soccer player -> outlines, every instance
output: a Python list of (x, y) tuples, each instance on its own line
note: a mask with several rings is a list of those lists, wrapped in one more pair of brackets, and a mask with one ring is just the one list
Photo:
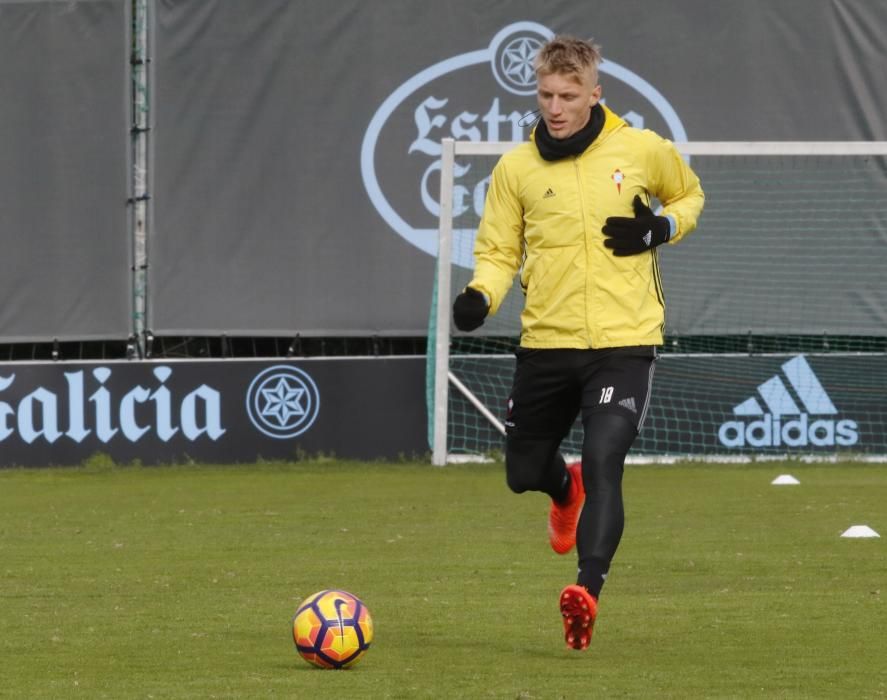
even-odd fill
[[(698, 179), (671, 143), (651, 131), (635, 129), (601, 103), (602, 88), (598, 83), (599, 48), (591, 42), (559, 35), (541, 47), (536, 58), (537, 98), (541, 116), (528, 142), (501, 157), (493, 171), (474, 251), (476, 265), (473, 278), (453, 303), (454, 324), (462, 331), (472, 331), (498, 310), (518, 271), (525, 297), (513, 384), (507, 408), (505, 457), (507, 484), (513, 492), (540, 491), (551, 497), (548, 527), (551, 548), (564, 555), (576, 545), (578, 560), (577, 582), (562, 589), (559, 602), (568, 647), (582, 651), (590, 642), (601, 591), (625, 527), (621, 484), (624, 460), (643, 423), (648, 406), (657, 346), (663, 343), (664, 305), (657, 246), (676, 243), (694, 229), (705, 199)], [(567, 465), (558, 448), (579, 415), (584, 429), (581, 463)], [(660, 214), (651, 211), (651, 195), (664, 205)]]

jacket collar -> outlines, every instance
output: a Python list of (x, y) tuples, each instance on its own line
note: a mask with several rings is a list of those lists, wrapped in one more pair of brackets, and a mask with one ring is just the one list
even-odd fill
[[(600, 105), (604, 112), (604, 123), (599, 134), (585, 150), (585, 152), (594, 148), (604, 141), (617, 130), (628, 125), (623, 119), (605, 105), (601, 103)], [(530, 138), (535, 144), (538, 124), (531, 131)]]

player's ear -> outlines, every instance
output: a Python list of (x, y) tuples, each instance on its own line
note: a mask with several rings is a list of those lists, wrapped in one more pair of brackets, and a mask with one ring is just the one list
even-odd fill
[(601, 98), (602, 94), (602, 86), (598, 83), (592, 91), (589, 102), (589, 108), (593, 107), (598, 104)]

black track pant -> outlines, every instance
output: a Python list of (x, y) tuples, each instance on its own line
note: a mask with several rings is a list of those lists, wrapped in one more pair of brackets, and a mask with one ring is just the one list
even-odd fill
[(620, 541), (624, 526), (622, 479), (625, 458), (642, 424), (647, 409), (656, 353), (649, 347), (607, 350), (519, 350), (514, 384), (506, 424), (506, 475), (509, 488), (514, 492), (541, 491), (558, 501), (566, 495), (566, 466), (558, 448), (579, 414), (583, 425), (582, 471), (586, 498), (577, 529), (577, 551), (579, 562), (579, 583), (598, 595)]
[[(607, 573), (620, 541), (624, 526), (624, 511), (622, 489), (623, 464), (628, 451), (637, 435), (636, 428), (627, 417), (619, 413), (598, 413), (584, 416), (584, 437), (582, 455), (582, 472), (586, 498), (577, 529), (577, 551), (580, 573), (580, 582), (592, 589), (600, 590), (597, 580)], [(506, 441), (506, 474), (509, 487), (517, 493), (529, 490), (541, 491), (557, 498), (563, 491), (564, 460), (558, 451), (559, 440), (510, 437)], [(587, 574), (588, 581), (582, 580), (582, 573)]]

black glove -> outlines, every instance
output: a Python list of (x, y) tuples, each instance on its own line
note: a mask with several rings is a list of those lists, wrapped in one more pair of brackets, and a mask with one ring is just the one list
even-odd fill
[(489, 307), (483, 293), (470, 287), (466, 287), (464, 291), (458, 295), (453, 304), (453, 319), (457, 328), (462, 331), (472, 331), (481, 326), (489, 311)]
[(603, 233), (608, 237), (604, 242), (605, 246), (613, 250), (614, 256), (628, 256), (642, 253), (668, 241), (670, 237), (670, 222), (667, 217), (654, 215), (652, 211), (642, 200), (639, 195), (635, 195), (632, 203), (636, 218), (620, 217), (608, 217), (602, 229)]

